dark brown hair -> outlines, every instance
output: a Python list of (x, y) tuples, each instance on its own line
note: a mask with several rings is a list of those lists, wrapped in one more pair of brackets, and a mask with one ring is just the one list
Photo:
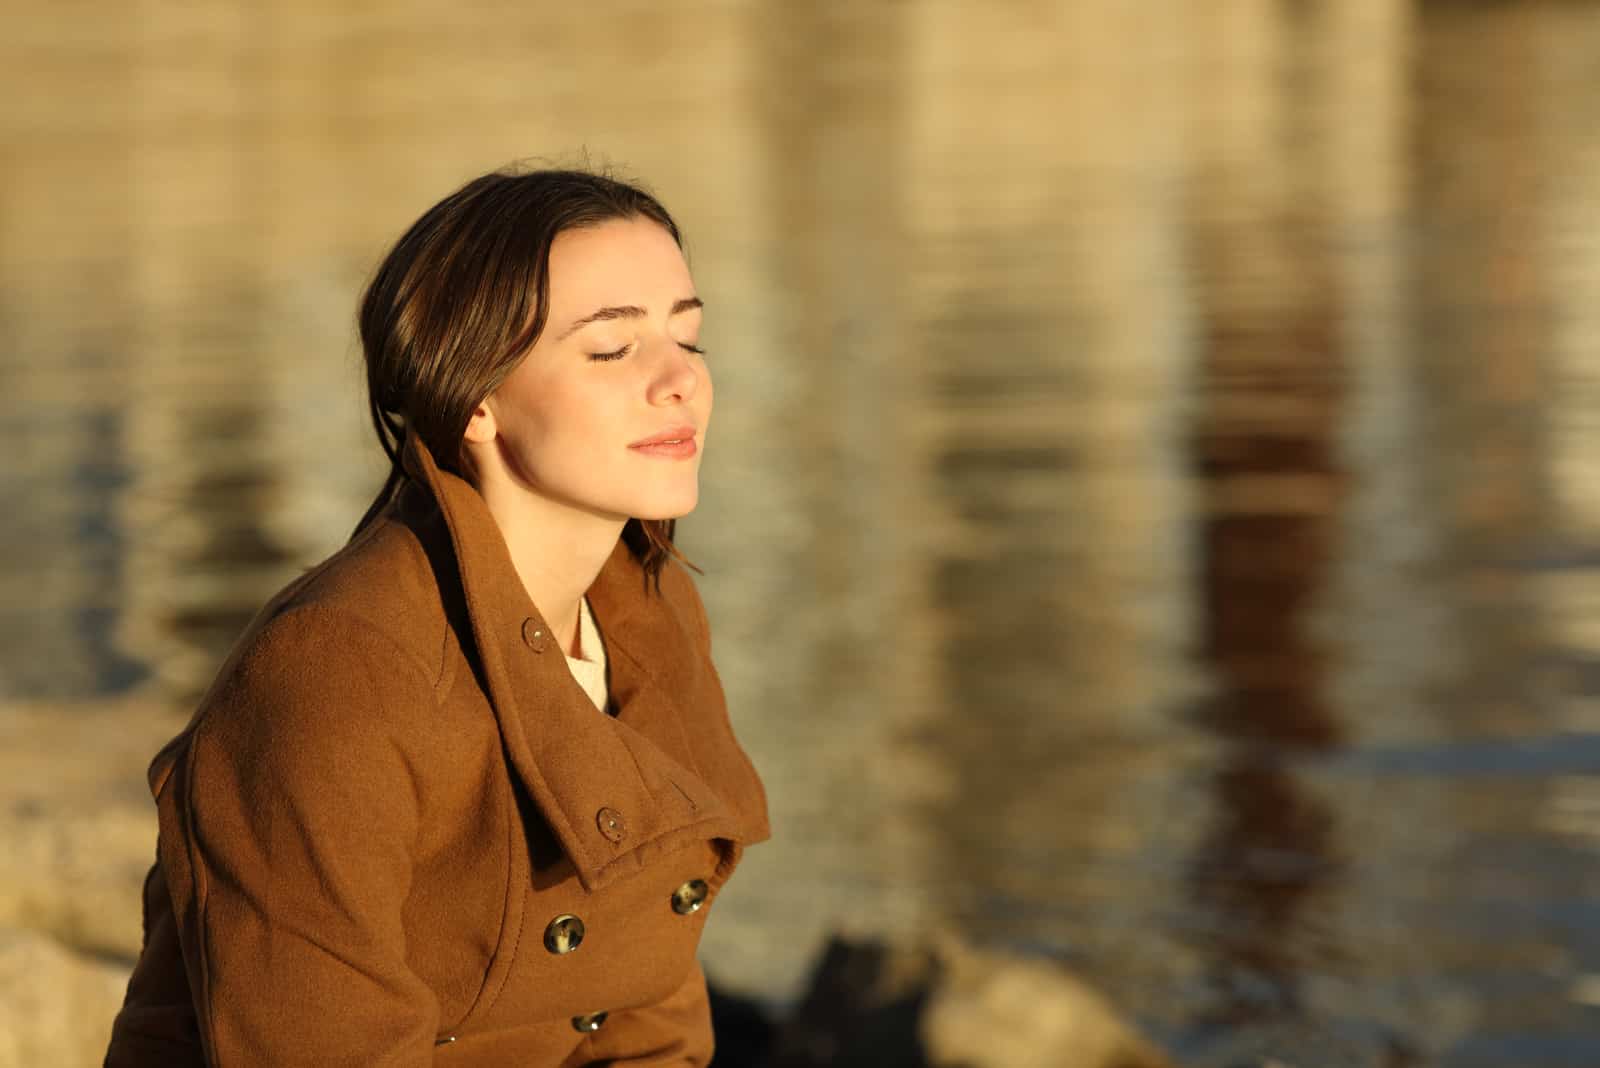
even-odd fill
[[(385, 507), (408, 476), (400, 463), (405, 434), (419, 435), (440, 468), (465, 477), (464, 434), (474, 408), (497, 388), (541, 334), (547, 320), (549, 289), (548, 264), (552, 243), (561, 232), (614, 219), (647, 218), (663, 226), (681, 247), (680, 231), (666, 209), (644, 189), (605, 174), (573, 169), (522, 170), (512, 167), (475, 178), (425, 212), (400, 239), (378, 267), (361, 300), (358, 321), (365, 362), (371, 419), (392, 468), (381, 490), (355, 529), (358, 533)], [(674, 521), (628, 519), (621, 536), (655, 582), (668, 554), (686, 562), (673, 544)]]

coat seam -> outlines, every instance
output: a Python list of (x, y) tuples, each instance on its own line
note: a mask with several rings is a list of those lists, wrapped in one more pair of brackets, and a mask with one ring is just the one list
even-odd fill
[(183, 756), (183, 805), (181, 814), (187, 826), (185, 837), (190, 869), (191, 889), (199, 943), (195, 957), (201, 971), (200, 980), (204, 1010), (197, 1022), (204, 1030), (203, 1040), (208, 1049), (208, 1059), (220, 1064), (220, 1053), (216, 1042), (215, 1012), (211, 977), (214, 971), (212, 956), (213, 946), (208, 917), (208, 891), (206, 871), (200, 851), (200, 841), (194, 821), (194, 798), (195, 788), (192, 757), (201, 733), (205, 728), (207, 717), (202, 716), (196, 723)]
[[(484, 979), (473, 1001), (450, 1032), (459, 1035), (473, 1017), (489, 1013), (497, 1003), (509, 978), (511, 968), (519, 953), (521, 936), (526, 924), (525, 889), (522, 895), (517, 895), (515, 926), (509, 945), (503, 945), (512, 911), (515, 880), (514, 852), (521, 822), (515, 815), (517, 808), (514, 786), (511, 781), (508, 774), (502, 794), (508, 812), (505, 855), (505, 874), (501, 920), (494, 939), (494, 947), (486, 961)], [(491, 992), (488, 987), (489, 976), (503, 959), (504, 963), (499, 980)]]

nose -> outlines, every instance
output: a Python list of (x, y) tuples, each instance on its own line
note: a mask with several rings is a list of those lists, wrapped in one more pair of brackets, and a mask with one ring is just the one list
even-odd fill
[(669, 338), (660, 343), (660, 355), (654, 363), (649, 388), (649, 400), (656, 405), (669, 405), (690, 401), (701, 386), (700, 379), (706, 373), (695, 355), (686, 351)]

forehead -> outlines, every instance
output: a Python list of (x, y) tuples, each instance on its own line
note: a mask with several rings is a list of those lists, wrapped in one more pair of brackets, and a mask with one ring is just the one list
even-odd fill
[(667, 309), (675, 300), (694, 295), (692, 278), (678, 246), (665, 228), (648, 218), (611, 219), (595, 225), (562, 231), (552, 243), (549, 261), (549, 295), (552, 317), (586, 314), (601, 306), (632, 304), (644, 306), (653, 313)]

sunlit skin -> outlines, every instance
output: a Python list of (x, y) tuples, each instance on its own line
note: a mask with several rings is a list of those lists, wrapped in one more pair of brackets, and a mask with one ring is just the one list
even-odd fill
[[(685, 516), (697, 504), (699, 467), (712, 405), (712, 382), (698, 347), (702, 315), (688, 267), (672, 236), (655, 222), (642, 218), (610, 221), (561, 233), (551, 247), (549, 314), (541, 336), (499, 388), (474, 410), (465, 437), (471, 476), (503, 533), (518, 575), (564, 650), (574, 652), (579, 602), (614, 547), (628, 518), (663, 519)], [(676, 427), (692, 427), (696, 453), (687, 459), (644, 454), (630, 445)]]

